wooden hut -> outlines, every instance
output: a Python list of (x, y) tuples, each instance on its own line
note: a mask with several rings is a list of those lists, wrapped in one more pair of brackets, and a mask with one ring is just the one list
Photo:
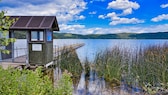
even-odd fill
[[(56, 17), (54, 16), (9, 16), (12, 18), (17, 18), (17, 20), (10, 28), (9, 33), (9, 37), (14, 37), (14, 32), (17, 31), (22, 32), (26, 32), (27, 44), (28, 58), (27, 63), (28, 63), (32, 65), (36, 64), (39, 65), (43, 65), (52, 62), (53, 58), (53, 31), (59, 31), (59, 29)], [(11, 45), (7, 46), (7, 50), (8, 49), (12, 51), (9, 55), (2, 55), (3, 59), (7, 58), (11, 58), (14, 59), (14, 44), (12, 43)]]

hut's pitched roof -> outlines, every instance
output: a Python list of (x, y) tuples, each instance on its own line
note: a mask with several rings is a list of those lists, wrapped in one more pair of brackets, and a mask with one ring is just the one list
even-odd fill
[(32, 29), (52, 29), (54, 31), (59, 31), (59, 28), (56, 17), (54, 16), (9, 16), (12, 18), (17, 18), (17, 19), (14, 23), (10, 28), (12, 30), (16, 30), (20, 29), (22, 30), (27, 29), (25, 30)]

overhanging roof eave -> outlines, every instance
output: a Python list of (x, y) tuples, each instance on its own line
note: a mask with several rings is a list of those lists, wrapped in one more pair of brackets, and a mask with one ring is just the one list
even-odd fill
[(10, 28), (10, 30), (36, 30), (34, 29), (39, 30), (43, 29), (42, 30), (48, 29), (54, 31), (59, 31), (59, 28), (56, 17), (54, 16), (16, 16), (18, 17), (14, 16), (9, 16), (12, 18), (18, 18), (18, 19)]

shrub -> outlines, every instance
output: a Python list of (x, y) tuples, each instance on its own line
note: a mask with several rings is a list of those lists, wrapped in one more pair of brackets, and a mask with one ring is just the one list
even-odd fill
[(69, 74), (67, 70), (66, 69), (63, 73), (63, 74), (62, 78), (58, 81), (58, 83), (56, 87), (56, 94), (59, 95), (72, 95), (73, 91), (72, 93), (73, 90), (72, 85), (73, 87), (73, 83), (71, 77), (72, 76), (70, 72)]
[[(42, 69), (40, 67), (35, 70), (36, 71), (27, 70), (23, 70), (21, 71), (16, 69), (10, 68), (9, 68), (6, 70), (4, 70), (1, 66), (0, 69), (0, 95), (62, 95), (64, 94), (59, 94), (62, 93), (68, 93), (66, 92), (70, 93), (65, 95), (71, 95), (72, 91), (72, 86), (68, 86), (72, 83), (69, 76), (65, 74), (63, 74), (63, 78), (60, 80), (61, 84), (65, 84), (63, 85), (59, 85), (59, 87), (55, 88), (54, 87), (52, 82), (49, 78), (48, 76), (43, 76)], [(62, 90), (60, 91), (59, 88), (62, 88)], [(56, 92), (60, 92), (60, 93), (58, 93)], [(64, 88), (66, 89), (63, 89)]]

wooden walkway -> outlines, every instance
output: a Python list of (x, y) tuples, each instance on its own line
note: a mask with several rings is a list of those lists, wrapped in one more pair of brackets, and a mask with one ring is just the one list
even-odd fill
[[(85, 45), (82, 43), (80, 44), (74, 44), (61, 47), (53, 48), (53, 60), (57, 60), (57, 57), (63, 53), (71, 52)], [(7, 68), (10, 66), (12, 67), (16, 67), (20, 65), (26, 65), (27, 56), (25, 55), (21, 55), (23, 56), (16, 57), (14, 60), (14, 62), (12, 62), (12, 59), (8, 59), (4, 60), (1, 62), (0, 63), (1, 66), (6, 69)]]
[(57, 60), (55, 58), (64, 53), (71, 52), (85, 45), (84, 44), (84, 43), (80, 44), (74, 44), (66, 46), (55, 48), (53, 50), (53, 60)]

